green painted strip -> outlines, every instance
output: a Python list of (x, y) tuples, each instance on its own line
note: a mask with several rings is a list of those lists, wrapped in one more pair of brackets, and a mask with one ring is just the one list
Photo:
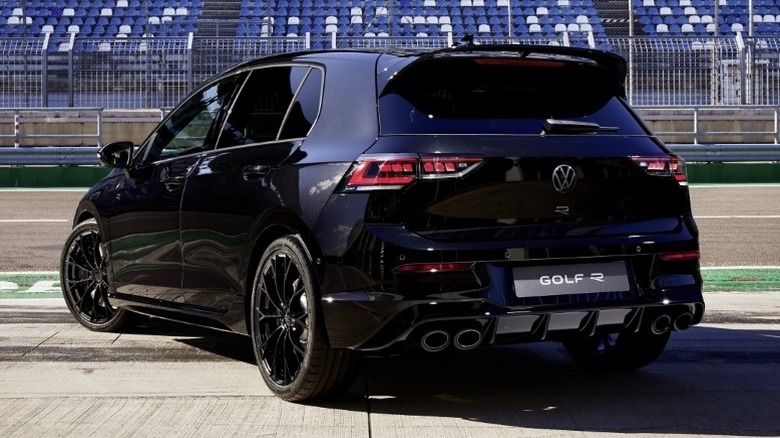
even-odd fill
[(51, 298), (61, 296), (60, 282), (58, 273), (54, 272), (22, 272), (18, 273), (0, 273), (0, 298)]
[(732, 291), (769, 292), (780, 291), (780, 269), (773, 267), (746, 267), (742, 268), (714, 269), (703, 269), (702, 274), (704, 281), (704, 292)]

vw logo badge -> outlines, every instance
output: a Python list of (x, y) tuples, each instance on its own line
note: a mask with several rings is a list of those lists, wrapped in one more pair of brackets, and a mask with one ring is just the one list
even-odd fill
[(574, 168), (566, 164), (562, 164), (555, 168), (552, 174), (552, 183), (555, 190), (562, 194), (570, 193), (575, 187), (577, 180), (576, 172)]

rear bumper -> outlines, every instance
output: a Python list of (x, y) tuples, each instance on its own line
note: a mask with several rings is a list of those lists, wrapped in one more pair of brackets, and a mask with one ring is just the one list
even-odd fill
[[(698, 260), (667, 261), (658, 256), (665, 252), (698, 252), (696, 233), (682, 220), (674, 232), (653, 235), (601, 236), (514, 242), (433, 242), (397, 227), (366, 227), (340, 257), (326, 257), (319, 268), (322, 295), (321, 305), (330, 342), (334, 347), (370, 351), (381, 351), (404, 345), (420, 345), (432, 331), (437, 341), (455, 344), (458, 334), (465, 330), (472, 340), (479, 336), (478, 344), (569, 339), (573, 336), (590, 336), (601, 330), (645, 330), (664, 331), (686, 328), (701, 321), (704, 311), (702, 284)], [(520, 267), (580, 267), (587, 277), (587, 267), (624, 263), (628, 290), (584, 293), (576, 287), (560, 295), (517, 296), (514, 269)], [(403, 274), (396, 268), (405, 263), (473, 263), (471, 271)]]
[(445, 332), (454, 346), (458, 334), (464, 330), (473, 330), (479, 333), (479, 344), (560, 340), (574, 336), (591, 336), (602, 330), (650, 330), (661, 333), (671, 330), (684, 330), (701, 321), (705, 309), (700, 283), (671, 288), (645, 296), (625, 300), (587, 303), (588, 297), (580, 297), (584, 302), (518, 307), (501, 305), (490, 300), (487, 293), (481, 299), (464, 295), (447, 297), (438, 294), (427, 299), (407, 299), (401, 295), (368, 292), (331, 294), (323, 297), (322, 306), (329, 337), (333, 347), (372, 351), (381, 351), (404, 345), (420, 345), (426, 336), (434, 332)]

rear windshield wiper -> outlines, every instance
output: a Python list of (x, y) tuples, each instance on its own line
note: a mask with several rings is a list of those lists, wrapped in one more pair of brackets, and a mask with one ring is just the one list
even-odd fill
[(596, 123), (585, 122), (569, 120), (553, 119), (546, 119), (543, 126), (543, 133), (550, 134), (565, 134), (588, 133), (603, 131), (618, 131), (619, 127), (609, 126), (602, 126)]

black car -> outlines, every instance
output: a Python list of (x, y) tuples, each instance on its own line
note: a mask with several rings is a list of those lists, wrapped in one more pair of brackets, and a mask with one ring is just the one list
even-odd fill
[(389, 353), (415, 348), (431, 352), (513, 342), (558, 341), (582, 365), (607, 370), (633, 369), (647, 365), (661, 354), (671, 333), (700, 322), (704, 311), (697, 228), (691, 213), (684, 162), (668, 150), (627, 106), (624, 87), (626, 64), (620, 56), (598, 51), (560, 47), (464, 45), (436, 51), (321, 51), (271, 56), (238, 66), (203, 85), (167, 116), (138, 148), (129, 142), (110, 143), (100, 150), (101, 161), (115, 170), (89, 190), (79, 205), (61, 259), (61, 285), (70, 310), (81, 324), (95, 331), (119, 330), (139, 313), (250, 335), (261, 374), (272, 391), (285, 400), (303, 400), (334, 393), (349, 385), (360, 352)]

